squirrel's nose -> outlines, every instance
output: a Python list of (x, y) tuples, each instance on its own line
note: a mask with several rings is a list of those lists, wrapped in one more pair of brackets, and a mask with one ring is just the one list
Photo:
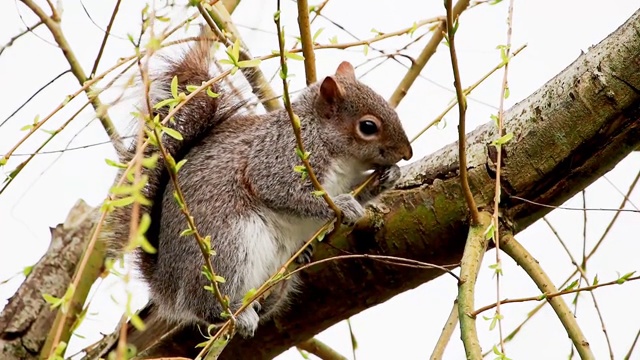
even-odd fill
[(404, 152), (403, 157), (404, 160), (408, 160), (412, 158), (412, 149), (411, 145), (409, 145), (405, 148)]

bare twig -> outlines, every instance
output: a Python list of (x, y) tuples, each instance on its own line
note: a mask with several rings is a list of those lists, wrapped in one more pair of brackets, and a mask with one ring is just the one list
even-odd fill
[(476, 327), (476, 318), (473, 314), (474, 308), (474, 301), (475, 285), (480, 266), (488, 243), (485, 231), (491, 222), (491, 215), (483, 211), (479, 213), (478, 223), (470, 226), (469, 232), (460, 266), (460, 279), (457, 299), (458, 303), (459, 320), (461, 332), (461, 336), (465, 349), (467, 359), (481, 359), (481, 350)]
[(309, 85), (316, 82), (316, 76), (315, 55), (313, 47), (313, 42), (310, 28), (309, 11), (307, 0), (297, 0), (298, 12), (298, 22), (304, 58), (306, 84)]
[[(432, 37), (419, 55), (412, 63), (410, 68), (398, 85), (389, 99), (389, 103), (394, 107), (397, 107), (417, 78), (424, 67), (436, 50), (443, 38), (446, 30), (446, 23), (443, 21), (434, 32)], [(453, 8), (452, 18), (456, 18), (469, 6), (469, 0), (459, 0)]]
[[(238, 31), (233, 23), (229, 12), (222, 3), (218, 2), (207, 9), (200, 2), (198, 5), (198, 10), (216, 36), (227, 46), (233, 45), (234, 41), (238, 40), (240, 44), (239, 60), (244, 61), (253, 59), (253, 57), (246, 48), (242, 40)], [(275, 93), (259, 67), (246, 67), (240, 69), (251, 86), (254, 93), (261, 101), (264, 107), (269, 111), (277, 110), (282, 108)], [(224, 29), (228, 33), (232, 35), (233, 39), (228, 38), (220, 29)]]
[[(557, 293), (558, 291), (555, 287), (552, 280), (548, 277), (540, 265), (526, 249), (509, 233), (504, 235), (503, 244), (503, 250), (517, 263), (520, 265), (543, 293)], [(569, 308), (561, 297), (552, 297), (547, 299), (567, 332), (579, 354), (582, 359), (595, 359), (588, 342), (582, 332)]]
[(0, 55), (8, 48), (13, 45), (14, 42), (21, 37), (31, 32), (38, 27), (44, 23), (40, 21), (35, 24), (26, 28), (26, 29), (22, 31), (10, 38), (8, 42), (4, 45), (0, 46)]
[(325, 201), (335, 214), (337, 224), (341, 224), (342, 212), (333, 201), (329, 195), (323, 188), (318, 179), (310, 163), (302, 138), (300, 126), (300, 119), (294, 113), (290, 101), (287, 75), (288, 71), (288, 67), (285, 55), (286, 51), (284, 47), (284, 35), (280, 23), (280, 0), (277, 3), (278, 13), (274, 17), (277, 28), (280, 54), (280, 64), (283, 75), (283, 98), (286, 110), (289, 116), (292, 127), (296, 138), (297, 152), (306, 170), (308, 176), (315, 190), (320, 193)]
[(459, 319), (458, 303), (456, 298), (453, 304), (452, 309), (446, 323), (430, 357), (430, 360), (441, 360), (447, 345), (454, 331)]
[(471, 190), (469, 184), (466, 154), (466, 142), (465, 119), (467, 105), (461, 82), (455, 46), (455, 37), (454, 20), (457, 25), (457, 16), (454, 18), (452, 7), (452, 0), (446, 0), (445, 3), (447, 18), (446, 24), (447, 32), (446, 38), (447, 38), (449, 47), (453, 73), (454, 77), (454, 84), (458, 101), (459, 115), (458, 137), (459, 157), (459, 169), (462, 191), (470, 212), (471, 226), (479, 224), (479, 213)]
[(333, 349), (324, 343), (319, 340), (315, 338), (311, 338), (296, 345), (298, 348), (313, 354), (323, 360), (347, 360), (347, 358), (343, 356)]
[[(616, 212), (616, 213), (625, 212), (640, 213), (640, 210), (633, 209), (613, 208), (580, 208), (560, 206), (555, 206), (541, 203), (526, 199), (518, 196), (510, 195), (510, 198), (519, 200), (524, 202), (542, 207), (554, 209), (566, 210), (577, 211), (595, 211)], [(626, 203), (626, 199), (624, 202)]]
[[(456, 105), (458, 101), (457, 96), (437, 117), (428, 124), (414, 136), (411, 140), (412, 143), (416, 140), (430, 128), (433, 126), (438, 124), (451, 109)], [(481, 84), (490, 76), (505, 65), (505, 61), (502, 61), (492, 69), (481, 78), (470, 86), (464, 89), (463, 91), (465, 98), (469, 98), (467, 96)], [(510, 59), (514, 57), (520, 53), (528, 45), (523, 45), (511, 54)]]
[(631, 358), (631, 356), (636, 345), (637, 344), (640, 337), (640, 330), (638, 330), (638, 331), (633, 342), (632, 343), (629, 350), (626, 355), (625, 354), (624, 360), (630, 360)]
[(48, 28), (58, 45), (62, 50), (63, 54), (67, 60), (72, 72), (75, 76), (80, 84), (85, 90), (86, 95), (90, 100), (102, 125), (116, 147), (121, 145), (119, 136), (116, 129), (103, 106), (99, 98), (92, 93), (90, 86), (84, 86), (88, 79), (81, 66), (79, 61), (76, 57), (65, 37), (60, 26), (60, 19), (52, 4), (51, 5), (53, 13), (50, 18), (33, 0), (21, 0), (25, 5), (31, 9)]
[[(576, 268), (576, 269), (580, 274), (580, 280), (585, 282), (589, 286), (591, 285), (586, 272), (586, 268), (578, 264), (577, 262), (555, 228), (546, 217), (543, 217), (543, 221), (546, 223), (560, 243), (563, 248), (569, 257), (571, 262)], [(603, 317), (601, 312), (594, 292), (589, 292), (592, 298), (596, 312), (597, 312), (606, 341), (609, 349), (610, 356), (613, 360), (613, 352), (610, 339), (607, 332)], [(583, 259), (585, 265), (586, 263), (586, 253), (583, 252)], [(574, 302), (577, 303), (578, 293), (577, 291), (575, 299), (574, 297)]]
[(119, 9), (120, 3), (121, 5), (121, 0), (117, 0), (115, 6), (108, 24), (101, 44), (93, 66), (89, 76), (91, 79), (95, 75), (100, 61), (108, 38), (110, 34), (111, 29), (114, 22)]
[[(593, 285), (553, 292), (544, 293), (541, 295), (526, 297), (500, 300), (502, 304), (527, 302), (534, 301), (546, 301), (551, 298), (569, 294), (573, 294), (583, 292), (589, 292), (599, 288), (622, 284), (628, 282), (640, 280), (640, 276), (634, 276), (623, 279), (618, 279), (611, 281)], [(476, 316), (484, 312), (496, 307), (496, 302), (479, 308), (472, 312), (472, 316)], [(544, 306), (544, 303), (539, 305), (540, 306)]]
[[(493, 239), (496, 249), (495, 253), (496, 257), (496, 269), (495, 273), (496, 283), (496, 316), (498, 326), (500, 350), (502, 354), (505, 354), (505, 348), (502, 325), (502, 318), (500, 310), (500, 278), (502, 268), (500, 254), (500, 210), (501, 194), (502, 144), (496, 141), (495, 145), (497, 154), (495, 166), (496, 170), (496, 175), (494, 195), (493, 224), (494, 228)], [(508, 84), (508, 74), (511, 44), (512, 32), (513, 10), (514, 0), (510, 0), (509, 4), (507, 20), (507, 38), (504, 53), (502, 56), (505, 63), (499, 100), (498, 119), (498, 141), (504, 134), (504, 101), (507, 96)]]

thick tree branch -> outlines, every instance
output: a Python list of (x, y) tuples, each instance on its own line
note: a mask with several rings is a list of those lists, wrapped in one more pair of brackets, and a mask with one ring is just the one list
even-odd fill
[[(515, 196), (550, 205), (559, 205), (607, 172), (640, 144), (640, 63), (634, 60), (640, 52), (640, 10), (613, 34), (585, 54), (540, 89), (505, 113), (505, 131), (514, 133), (514, 139), (504, 146), (502, 185), (504, 214), (513, 224), (517, 233), (548, 213), (551, 209), (515, 199)], [(340, 255), (345, 252), (393, 255), (438, 264), (449, 264), (459, 262), (468, 229), (466, 205), (462, 198), (457, 171), (457, 144), (452, 144), (404, 169), (404, 180), (376, 206), (371, 207), (368, 220), (361, 222), (349, 236), (342, 233), (330, 240), (334, 248), (322, 246), (316, 250), (315, 259)], [(328, 262), (309, 269), (302, 274), (305, 286), (293, 307), (278, 320), (262, 325), (253, 340), (233, 339), (221, 358), (270, 358), (337, 322), (440, 275), (442, 271), (411, 269), (365, 259)], [(469, 134), (467, 147), (470, 186), (479, 207), (487, 206), (493, 201), (496, 152), (490, 142), (497, 137), (495, 125), (486, 123)], [(149, 355), (189, 355), (199, 339), (197, 329), (173, 329), (173, 333), (147, 351)], [(155, 319), (154, 327), (143, 335), (136, 333), (139, 349), (170, 327)]]
[(95, 220), (96, 209), (91, 208), (80, 200), (72, 209), (64, 223), (51, 229), (52, 240), (47, 252), (32, 270), (24, 282), (5, 307), (0, 315), (0, 358), (6, 360), (18, 359), (22, 360), (37, 359), (57, 314), (43, 298), (43, 294), (47, 294), (57, 297), (62, 297), (67, 289), (87, 242)]
[[(640, 144), (640, 63), (636, 60), (640, 49), (640, 10), (625, 24), (533, 94), (505, 113), (505, 131), (514, 133), (513, 140), (503, 147), (502, 202), (503, 214), (517, 233), (552, 210), (517, 198), (522, 198), (548, 205), (559, 205), (606, 173)], [(466, 204), (463, 200), (458, 177), (457, 147), (456, 142), (405, 168), (403, 180), (377, 204), (369, 208), (369, 217), (359, 223), (349, 235), (341, 232), (329, 240), (334, 247), (323, 245), (317, 248), (313, 259), (324, 259), (346, 253), (389, 255), (442, 265), (454, 264), (460, 261), (468, 229)], [(276, 320), (261, 325), (253, 339), (234, 338), (220, 357), (226, 359), (268, 359), (309, 338), (337, 322), (441, 275), (441, 270), (399, 266), (369, 258), (359, 258), (324, 262), (309, 268), (301, 274), (304, 288), (289, 311)], [(153, 309), (145, 309), (140, 315), (148, 325), (145, 333), (130, 330), (128, 339), (148, 356), (193, 356), (195, 344), (202, 341), (201, 332), (194, 328), (180, 329), (171, 327), (154, 317)], [(485, 124), (467, 135), (467, 146), (469, 183), (479, 208), (493, 203), (496, 151), (490, 142), (498, 136), (494, 124)], [(7, 344), (5, 320), (13, 307), (8, 306), (0, 317), (1, 344)], [(60, 287), (66, 289), (67, 278)], [(14, 332), (14, 338), (22, 334)]]

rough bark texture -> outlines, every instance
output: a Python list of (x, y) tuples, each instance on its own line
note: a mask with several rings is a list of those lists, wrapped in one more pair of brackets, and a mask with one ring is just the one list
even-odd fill
[[(518, 233), (551, 210), (516, 199), (518, 197), (549, 205), (559, 205), (604, 174), (640, 144), (640, 10), (625, 24), (529, 97), (512, 108), (505, 115), (505, 130), (514, 134), (513, 140), (503, 149), (502, 205), (507, 222)], [(358, 224), (351, 234), (340, 234), (331, 240), (332, 246), (319, 246), (313, 260), (351, 253), (396, 256), (442, 265), (458, 263), (468, 230), (466, 205), (461, 194), (457, 169), (457, 144), (452, 144), (404, 169), (403, 181), (376, 206), (370, 209), (369, 217)], [(249, 340), (234, 338), (222, 354), (223, 359), (269, 359), (337, 322), (441, 275), (442, 271), (404, 267), (369, 259), (350, 259), (326, 262), (309, 269), (301, 275), (305, 285), (301, 294), (288, 312), (277, 320), (260, 326), (254, 338)], [(147, 331), (140, 333), (130, 329), (128, 340), (149, 356), (195, 356), (194, 345), (203, 339), (198, 329), (171, 329), (153, 316), (153, 312), (144, 311), (141, 315), (148, 325)], [(478, 206), (490, 206), (493, 197), (495, 148), (490, 144), (497, 136), (494, 124), (485, 124), (468, 135), (468, 167), (471, 186)], [(20, 309), (17, 304), (6, 308), (0, 319), (3, 346), (8, 333), (26, 343), (24, 327), (7, 332), (6, 318)], [(29, 299), (24, 285), (14, 299)], [(38, 309), (27, 312), (34, 318)]]
[(96, 211), (80, 200), (72, 209), (64, 223), (51, 229), (52, 240), (47, 252), (33, 269), (19, 289), (9, 301), (0, 315), (0, 359), (7, 360), (17, 360), (36, 359), (44, 343), (56, 316), (57, 311), (50, 309), (50, 305), (43, 299), (43, 294), (49, 294), (58, 297), (62, 297), (67, 289), (90, 235), (94, 222)]
[[(640, 143), (640, 10), (610, 36), (581, 56), (561, 73), (505, 114), (505, 130), (514, 134), (513, 140), (503, 148), (502, 204), (506, 218), (518, 233), (551, 210), (518, 200), (514, 196), (549, 205), (559, 205), (610, 170)], [(320, 246), (313, 259), (319, 259), (346, 253), (387, 255), (408, 258), (441, 265), (457, 263), (461, 256), (468, 228), (466, 222), (467, 211), (460, 189), (457, 173), (457, 144), (452, 144), (404, 169), (406, 174), (396, 190), (384, 197), (381, 204), (351, 234), (334, 238), (331, 242), (334, 247)], [(254, 338), (249, 340), (234, 338), (222, 354), (223, 359), (269, 359), (337, 322), (441, 275), (441, 271), (396, 266), (369, 259), (351, 259), (323, 263), (303, 273), (304, 288), (293, 307), (277, 321), (260, 326)], [(490, 205), (493, 197), (495, 159), (496, 151), (491, 142), (498, 137), (494, 124), (488, 123), (468, 134), (468, 167), (471, 186), (479, 207)], [(150, 356), (194, 356), (193, 346), (202, 339), (196, 329), (174, 330), (174, 334), (164, 339), (146, 353)], [(146, 334), (132, 334), (131, 340), (147, 345), (167, 328), (156, 322)]]

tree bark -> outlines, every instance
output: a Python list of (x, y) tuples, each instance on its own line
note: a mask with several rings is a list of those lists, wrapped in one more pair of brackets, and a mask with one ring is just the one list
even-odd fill
[(80, 200), (71, 210), (65, 222), (51, 229), (52, 240), (47, 252), (35, 266), (17, 292), (12, 296), (0, 315), (0, 359), (13, 360), (37, 359), (57, 314), (43, 298), (43, 294), (48, 294), (60, 298), (65, 294), (91, 233), (94, 224), (96, 211)]
[[(640, 144), (640, 10), (622, 26), (530, 96), (505, 113), (505, 128), (514, 138), (503, 148), (502, 197), (503, 221), (516, 234), (552, 210), (520, 199), (553, 206), (561, 204), (606, 173)], [(402, 181), (377, 204), (369, 208), (368, 217), (360, 222), (350, 234), (341, 233), (329, 240), (332, 246), (320, 245), (314, 255), (314, 261), (344, 254), (365, 254), (401, 257), (439, 265), (457, 264), (460, 259), (468, 229), (466, 205), (460, 190), (457, 160), (457, 144), (454, 143), (405, 168)], [(368, 258), (325, 261), (302, 272), (303, 289), (290, 309), (276, 320), (261, 325), (253, 339), (234, 338), (221, 355), (222, 359), (269, 359), (340, 321), (443, 274), (441, 270), (401, 266)], [(129, 329), (128, 340), (150, 357), (196, 356), (195, 345), (203, 340), (200, 330), (192, 328), (176, 329), (154, 317), (153, 311), (147, 309), (140, 314), (149, 327), (142, 333)], [(490, 143), (498, 137), (494, 123), (488, 123), (474, 130), (467, 137), (468, 170), (471, 187), (479, 207), (489, 207), (493, 200), (496, 148)]]

